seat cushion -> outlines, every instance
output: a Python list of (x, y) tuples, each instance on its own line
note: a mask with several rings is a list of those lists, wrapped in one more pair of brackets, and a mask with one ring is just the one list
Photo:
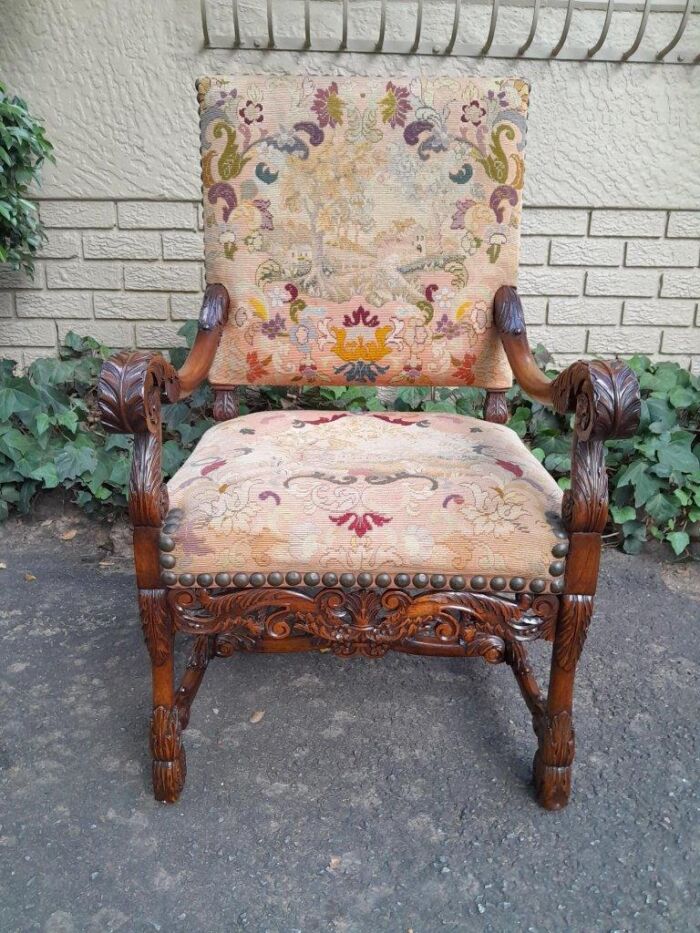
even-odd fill
[(210, 428), (202, 437), (196, 449), (167, 485), (171, 508), (165, 528), (163, 564), (171, 584), (183, 574), (273, 574), (272, 583), (283, 573), (387, 573), (455, 575), (483, 577), (495, 589), (558, 589), (563, 563), (552, 556), (565, 550), (559, 487), (511, 429), (464, 416), (439, 413), (346, 413), (322, 411), (276, 411), (246, 415)]

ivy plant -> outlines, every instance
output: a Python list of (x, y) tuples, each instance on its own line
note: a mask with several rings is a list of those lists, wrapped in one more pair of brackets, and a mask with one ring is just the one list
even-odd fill
[(25, 102), (17, 96), (9, 96), (0, 82), (0, 263), (7, 263), (13, 269), (24, 269), (29, 275), (33, 274), (35, 256), (45, 239), (37, 208), (27, 197), (30, 185), (39, 183), (42, 165), (46, 159), (53, 161), (53, 147), (45, 137), (43, 125), (32, 116)]
[[(37, 359), (25, 375), (17, 375), (12, 361), (0, 361), (0, 520), (14, 509), (27, 513), (39, 491), (61, 487), (86, 511), (118, 513), (125, 508), (131, 442), (130, 436), (104, 434), (96, 408), (95, 388), (101, 363), (111, 351), (91, 338), (69, 334), (57, 358)], [(638, 434), (632, 438), (607, 442), (611, 518), (626, 552), (637, 553), (649, 537), (667, 542), (678, 556), (688, 552), (693, 529), (700, 529), (700, 380), (674, 363), (652, 363), (647, 357), (635, 356), (629, 362), (641, 381), (642, 417)], [(247, 388), (243, 394), (241, 412), (292, 407), (351, 410), (440, 411), (480, 416), (484, 398), (483, 390), (412, 387), (390, 390), (366, 386), (289, 389), (277, 387)], [(570, 471), (571, 421), (524, 396), (516, 386), (508, 392), (511, 410), (510, 425), (564, 488)], [(210, 425), (211, 391), (205, 384), (187, 399), (164, 408), (164, 473), (171, 477)], [(169, 354), (176, 367), (182, 364), (187, 348), (172, 349)], [(535, 351), (542, 368), (555, 375), (545, 351)], [(189, 345), (193, 341), (196, 324), (186, 324), (181, 331)]]

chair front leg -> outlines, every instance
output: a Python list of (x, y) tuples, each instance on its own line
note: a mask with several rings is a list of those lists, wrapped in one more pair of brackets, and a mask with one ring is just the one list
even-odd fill
[(557, 810), (566, 806), (570, 796), (572, 767), (575, 754), (575, 742), (572, 711), (574, 684), (576, 668), (585, 640), (593, 609), (593, 596), (568, 595), (561, 598), (552, 657), (547, 701), (543, 713), (535, 719), (535, 728), (538, 738), (538, 749), (535, 755), (533, 773), (538, 802), (547, 809)]
[(153, 707), (150, 725), (150, 748), (152, 759), (152, 776), (154, 795), (157, 800), (171, 803), (177, 800), (184, 786), (186, 771), (185, 751), (181, 739), (181, 726), (178, 708), (175, 701), (174, 672), (174, 629), (164, 589), (139, 588), (139, 606), (144, 636), (151, 660), (152, 676), (152, 701)]

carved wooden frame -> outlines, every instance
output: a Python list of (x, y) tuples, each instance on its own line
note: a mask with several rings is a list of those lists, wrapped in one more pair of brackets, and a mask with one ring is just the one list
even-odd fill
[[(328, 585), (315, 573), (291, 586), (263, 585), (271, 575), (252, 588), (231, 587), (228, 573), (219, 583), (180, 585), (161, 567), (164, 523), (169, 507), (161, 470), (161, 403), (174, 401), (192, 391), (208, 375), (228, 313), (229, 297), (223, 285), (210, 285), (205, 292), (196, 341), (183, 367), (178, 372), (159, 354), (123, 351), (104, 363), (97, 392), (105, 430), (135, 434), (129, 501), (142, 628), (152, 664), (153, 702), (150, 736), (155, 797), (161, 801), (176, 801), (184, 785), (186, 767), (181, 735), (188, 723), (191, 706), (210, 660), (245, 651), (277, 652), (329, 649), (338, 656), (382, 657), (389, 650), (443, 657), (481, 657), (489, 663), (510, 665), (532, 717), (538, 744), (533, 770), (538, 801), (549, 810), (564, 807), (569, 799), (574, 749), (572, 710), (574, 675), (591, 619), (607, 505), (604, 440), (634, 434), (640, 415), (639, 388), (634, 374), (622, 362), (576, 362), (551, 382), (539, 370), (528, 346), (522, 307), (515, 288), (500, 288), (494, 302), (494, 320), (517, 381), (528, 394), (559, 412), (575, 414), (570, 488), (564, 496), (562, 518), (570, 540), (563, 580), (556, 593), (490, 593), (444, 588), (448, 580), (396, 581), (388, 577), (383, 589), (367, 573)], [(554, 642), (547, 695), (540, 689), (528, 659), (526, 643), (538, 638)], [(239, 415), (236, 386), (215, 386), (214, 417), (222, 422)], [(189, 636), (194, 644), (180, 684), (175, 686), (173, 643), (177, 632)], [(500, 424), (507, 422), (508, 408), (504, 392), (487, 392), (484, 418)]]

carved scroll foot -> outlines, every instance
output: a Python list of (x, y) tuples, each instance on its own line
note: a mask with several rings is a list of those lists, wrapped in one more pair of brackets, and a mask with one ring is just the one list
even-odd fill
[(540, 805), (549, 810), (559, 810), (566, 806), (570, 797), (572, 768), (575, 752), (575, 741), (571, 715), (567, 712), (561, 712), (553, 717), (545, 714), (537, 720), (535, 726), (539, 741), (539, 746), (534, 758), (533, 767), (533, 778), (537, 800)]
[(186, 760), (185, 751), (181, 741), (181, 728), (177, 706), (170, 709), (160, 705), (154, 709), (151, 721), (150, 738), (150, 746), (153, 759), (152, 768), (153, 789), (156, 800), (171, 803), (176, 802), (184, 786), (186, 774)]

